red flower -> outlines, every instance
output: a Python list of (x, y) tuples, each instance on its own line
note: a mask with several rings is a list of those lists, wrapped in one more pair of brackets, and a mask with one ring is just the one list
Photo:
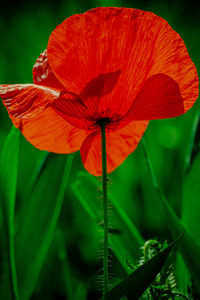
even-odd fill
[(29, 142), (40, 149), (58, 153), (70, 153), (80, 149), (82, 159), (85, 167), (91, 174), (101, 175), (101, 143), (99, 123), (101, 119), (106, 120), (107, 156), (108, 172), (113, 171), (137, 146), (147, 126), (148, 120), (175, 117), (184, 113), (193, 105), (198, 96), (198, 78), (196, 69), (189, 56), (184, 43), (180, 37), (168, 24), (165, 20), (151, 13), (135, 9), (121, 8), (96, 8), (82, 14), (72, 16), (66, 20), (54, 30), (49, 39), (48, 47), (37, 60), (33, 68), (33, 84), (0, 85), (0, 94), (13, 122), (22, 132)]

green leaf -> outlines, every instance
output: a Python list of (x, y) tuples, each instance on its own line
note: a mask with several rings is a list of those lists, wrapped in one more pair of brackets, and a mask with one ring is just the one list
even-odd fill
[[(10, 290), (12, 299), (18, 300), (19, 296), (17, 278), (15, 262), (14, 241), (14, 226), (15, 204), (17, 181), (18, 169), (19, 153), (19, 149), (20, 131), (13, 126), (6, 140), (1, 154), (0, 161), (0, 193), (1, 205), (3, 216), (4, 221), (2, 231), (4, 236), (5, 250), (7, 254), (6, 260), (6, 264), (8, 269), (9, 279), (9, 283), (8, 283), (10, 287), (8, 291)], [(4, 283), (1, 285), (4, 286)]]
[(199, 138), (200, 120), (200, 113), (198, 112), (195, 117), (193, 123), (192, 127), (191, 134), (189, 141), (188, 147), (186, 155), (185, 164), (185, 173), (187, 174), (190, 169), (192, 163), (194, 158), (195, 158), (199, 151)]
[(190, 280), (190, 274), (186, 265), (181, 254), (180, 253), (176, 256), (175, 267), (174, 269), (177, 271), (175, 273), (176, 277), (177, 285), (180, 291), (186, 294), (188, 293), (188, 291)]
[(185, 182), (184, 191), (183, 203), (182, 210), (182, 216), (183, 222), (185, 226), (194, 238), (199, 245), (200, 247), (200, 242), (199, 238), (200, 234), (199, 217), (200, 211), (200, 203), (199, 199), (200, 191), (200, 153), (199, 153), (194, 160), (191, 167)]
[(148, 261), (134, 271), (125, 278), (113, 288), (109, 291), (108, 296), (108, 300), (116, 300), (120, 299), (125, 295), (130, 294), (132, 300), (136, 300), (140, 298), (145, 291), (150, 285), (156, 277), (161, 270), (170, 254), (174, 248), (175, 248), (182, 238), (181, 235), (178, 239), (169, 246), (160, 252)]
[(183, 197), (182, 214), (182, 218), (184, 226), (188, 230), (188, 234), (191, 236), (193, 241), (189, 240), (188, 239), (187, 246), (190, 249), (191, 257), (193, 263), (190, 267), (191, 273), (196, 283), (196, 289), (200, 292), (200, 242), (199, 238), (200, 234), (199, 221), (200, 203), (199, 199), (200, 191), (200, 152), (194, 159), (192, 165), (190, 166), (190, 170), (187, 176), (185, 181)]
[(46, 164), (41, 172), (31, 196), (30, 199), (26, 199), (26, 204), (21, 211), (21, 215), (19, 217), (15, 240), (16, 248), (16, 259), (17, 271), (20, 284), (20, 292), (21, 300), (25, 300), (29, 299), (35, 287), (54, 235), (65, 195), (65, 192), (68, 185), (71, 169), (73, 159), (72, 155), (65, 156), (49, 154)]
[(199, 245), (196, 242), (193, 237), (188, 230), (183, 224), (176, 214), (167, 201), (158, 184), (156, 177), (154, 173), (153, 167), (145, 145), (145, 141), (143, 137), (143, 147), (147, 165), (153, 184), (156, 189), (158, 193), (165, 210), (166, 218), (166, 223), (168, 226), (170, 233), (173, 238), (178, 235), (182, 232), (185, 232), (182, 242), (180, 246), (180, 250), (187, 267), (192, 275), (195, 285), (196, 291), (200, 292), (200, 249)]
[(57, 251), (58, 259), (60, 263), (61, 271), (60, 269), (61, 274), (61, 278), (63, 278), (64, 285), (64, 289), (63, 291), (66, 296), (66, 299), (71, 300), (86, 300), (87, 298), (88, 288), (88, 284), (84, 282), (78, 281), (73, 275), (73, 269), (70, 264), (70, 261), (68, 256), (66, 244), (66, 240), (63, 233), (61, 228), (57, 228), (56, 233), (56, 247)]
[(39, 177), (44, 168), (47, 161), (47, 160), (49, 153), (45, 151), (41, 151), (40, 154), (40, 156), (37, 162), (34, 170), (32, 174), (28, 185), (26, 189), (26, 197), (30, 195), (34, 189), (34, 188)]

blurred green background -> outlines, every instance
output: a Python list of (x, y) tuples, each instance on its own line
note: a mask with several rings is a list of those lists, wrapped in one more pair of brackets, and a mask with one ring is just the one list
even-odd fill
[[(98, 273), (101, 266), (100, 260), (97, 259), (100, 246), (101, 233), (99, 223), (101, 219), (101, 199), (99, 189), (101, 185), (100, 179), (94, 178), (85, 171), (82, 165), (79, 152), (69, 156), (50, 154), (38, 151), (21, 136), (20, 144), (15, 216), (15, 226), (16, 262), (21, 298), (34, 300), (47, 299), (75, 300), (98, 299), (99, 295)], [(98, 6), (122, 6), (151, 11), (167, 20), (185, 41), (189, 53), (199, 72), (200, 68), (200, 1), (169, 0), (111, 1), (106, 0), (36, 1), (5, 1), (1, 4), (0, 17), (0, 83), (32, 83), (32, 67), (37, 57), (47, 46), (48, 38), (55, 27), (72, 14), (79, 13)], [(141, 247), (147, 239), (155, 239), (162, 242), (174, 239), (170, 219), (166, 217), (166, 211), (154, 187), (146, 166), (141, 142), (136, 151), (130, 155), (122, 165), (110, 175), (110, 196), (112, 204), (112, 227), (113, 235), (112, 242), (113, 254), (111, 271), (114, 275), (112, 281), (112, 285), (125, 275), (128, 269), (126, 259), (131, 264), (136, 264), (141, 256)], [(200, 190), (199, 176), (198, 171), (200, 167), (198, 155), (199, 149), (199, 133), (193, 122), (198, 123), (199, 101), (193, 107), (187, 114), (174, 119), (151, 121), (145, 134), (146, 144), (159, 185), (173, 210), (182, 221), (196, 243), (200, 246), (199, 212), (200, 204), (197, 200)], [(198, 271), (192, 272), (195, 263), (199, 263), (191, 249), (191, 259), (185, 264), (179, 254), (174, 265), (176, 281), (179, 289), (187, 294)], [(0, 212), (1, 235), (0, 256), (0, 276), (2, 300), (11, 299), (5, 260), (4, 247), (5, 241), (3, 235), (5, 221), (3, 217), (4, 212)], [(2, 148), (12, 124), (1, 102), (0, 113), (0, 144)], [(192, 159), (187, 166), (187, 175), (185, 171), (186, 159), (190, 159), (189, 148), (192, 148)], [(200, 299), (197, 287), (195, 299)], [(196, 133), (196, 139), (191, 140)]]

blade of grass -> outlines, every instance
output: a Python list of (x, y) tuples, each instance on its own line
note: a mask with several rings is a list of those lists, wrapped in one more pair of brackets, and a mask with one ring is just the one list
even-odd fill
[(188, 174), (185, 181), (184, 192), (182, 211), (182, 219), (184, 224), (188, 229), (188, 230), (194, 238), (200, 247), (200, 242), (199, 238), (200, 234), (199, 222), (200, 200), (199, 202), (200, 188), (200, 152), (195, 158)]
[(56, 237), (58, 254), (58, 258), (60, 262), (60, 265), (64, 284), (64, 288), (66, 297), (64, 297), (68, 300), (78, 300), (83, 299), (81, 300), (86, 300), (87, 293), (88, 291), (88, 287), (86, 283), (84, 282), (79, 281), (73, 277), (73, 273), (72, 270), (68, 256), (66, 242), (64, 235), (64, 233), (61, 228), (58, 228), (56, 232)]
[(153, 281), (162, 268), (166, 262), (168, 258), (171, 253), (180, 242), (182, 238), (182, 234), (177, 240), (156, 255), (145, 263), (130, 274), (121, 281), (113, 288), (109, 291), (108, 296), (108, 300), (118, 300), (125, 295), (131, 295), (131, 300), (138, 300)]
[(37, 181), (44, 167), (48, 157), (49, 153), (45, 151), (41, 151), (40, 154), (40, 156), (36, 164), (35, 169), (34, 169), (28, 185), (26, 189), (26, 194), (25, 192), (26, 197), (32, 193), (36, 184)]
[(16, 268), (15, 262), (14, 239), (14, 226), (15, 204), (16, 193), (17, 181), (18, 170), (19, 156), (19, 151), (20, 131), (13, 126), (6, 140), (1, 154), (0, 163), (0, 185), (1, 203), (4, 221), (4, 225), (2, 230), (4, 231), (4, 239), (6, 242), (6, 250), (8, 258), (8, 262), (9, 276), (10, 286), (12, 297), (12, 299), (16, 300), (20, 299), (19, 295)]
[(198, 112), (194, 119), (192, 128), (191, 133), (190, 142), (189, 140), (188, 149), (186, 154), (185, 165), (185, 173), (187, 174), (189, 170), (191, 163), (194, 150), (195, 146), (195, 140), (197, 137), (198, 128), (200, 124), (200, 112)]
[(158, 193), (162, 203), (165, 209), (166, 217), (166, 224), (168, 224), (169, 231), (173, 238), (183, 232), (185, 232), (182, 242), (180, 246), (180, 250), (186, 264), (192, 275), (194, 279), (196, 289), (200, 292), (200, 276), (199, 278), (200, 270), (200, 248), (190, 234), (186, 229), (167, 201), (158, 184), (153, 168), (150, 158), (147, 151), (144, 136), (143, 138), (143, 148), (147, 166), (152, 180), (153, 185), (156, 189)]
[[(48, 157), (49, 153), (45, 151), (41, 151), (35, 167), (32, 173), (31, 172), (31, 177), (29, 182), (27, 186), (25, 189), (24, 197), (25, 201), (30, 198), (32, 193), (33, 193), (34, 189), (39, 178), (41, 173), (43, 170), (46, 164), (47, 162), (48, 164)], [(25, 207), (22, 205), (19, 209), (16, 215), (16, 229), (18, 226), (18, 222), (20, 222), (20, 217), (23, 215)]]
[(76, 290), (74, 296), (75, 297), (71, 299), (75, 300), (87, 300), (88, 289), (87, 288), (85, 284), (81, 282), (77, 282)]
[(65, 163), (63, 163), (66, 156), (51, 156), (42, 172), (41, 172), (31, 197), (27, 202), (27, 206), (26, 206), (19, 222), (16, 234), (16, 258), (18, 267), (20, 283), (20, 289), (21, 299), (25, 300), (29, 299), (35, 287), (55, 232), (65, 194), (66, 189), (68, 186), (73, 159), (73, 155), (68, 155)]
[(66, 297), (67, 300), (72, 300), (74, 299), (73, 296), (74, 282), (73, 277), (71, 273), (70, 266), (68, 262), (67, 252), (66, 250), (64, 238), (62, 230), (59, 227), (56, 232), (57, 245), (58, 253), (58, 258), (60, 262), (62, 274), (63, 274), (63, 278), (65, 291)]

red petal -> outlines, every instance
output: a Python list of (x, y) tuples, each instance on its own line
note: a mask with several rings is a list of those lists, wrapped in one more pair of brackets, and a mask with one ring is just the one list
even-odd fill
[(55, 110), (50, 107), (42, 112), (38, 115), (30, 120), (21, 119), (17, 119), (11, 116), (11, 118), (15, 126), (19, 128), (28, 141), (32, 144), (38, 149), (56, 153), (71, 153), (76, 151), (80, 149), (81, 144), (88, 134), (86, 131), (78, 129), (74, 127), (67, 122), (60, 116), (56, 112)]
[(145, 120), (159, 119), (179, 116), (184, 113), (184, 109), (183, 102), (179, 87), (177, 83), (172, 79), (168, 76), (163, 74), (154, 75), (147, 80), (134, 101), (132, 106), (130, 110), (124, 120), (128, 121), (133, 120)]
[(160, 31), (159, 38), (156, 44), (156, 48), (154, 54), (154, 63), (148, 77), (155, 74), (162, 73), (169, 76), (178, 83), (180, 91), (183, 101), (184, 108), (184, 112), (188, 111), (193, 105), (198, 97), (199, 93), (199, 80), (198, 76), (197, 71), (188, 53), (184, 42), (178, 34), (169, 26), (167, 22), (161, 19), (163, 22), (163, 24)]
[(166, 74), (178, 83), (184, 103), (184, 111), (188, 110), (192, 105), (198, 96), (198, 78), (196, 70), (189, 56), (184, 43), (180, 37), (169, 25), (165, 20), (149, 12), (144, 12), (136, 9), (120, 8), (96, 8), (83, 14), (75, 15), (67, 19), (55, 29), (50, 37), (48, 47), (48, 59), (53, 71), (67, 90), (69, 90), (79, 94), (89, 82), (103, 73), (115, 72), (121, 70), (120, 80), (118, 80), (116, 86), (108, 96), (105, 101), (101, 101), (100, 111), (110, 110), (116, 113), (124, 114), (129, 110), (132, 103), (147, 79), (153, 75), (160, 73)]
[(90, 109), (89, 111), (88, 109), (77, 95), (69, 93), (68, 94), (67, 92), (62, 94), (60, 98), (55, 101), (52, 105), (52, 108), (63, 118), (68, 122), (74, 126), (78, 128), (87, 130), (88, 129), (93, 129), (97, 127), (96, 122), (93, 115), (91, 117), (90, 113)]
[(9, 114), (17, 118), (31, 118), (38, 114), (46, 108), (56, 99), (60, 96), (60, 91), (55, 89), (51, 89), (46, 87), (33, 84), (17, 84), (13, 85), (0, 85), (0, 97), (4, 100), (3, 102), (7, 109)]
[[(106, 132), (106, 137), (107, 167), (108, 173), (114, 171), (126, 158), (130, 154), (135, 150), (148, 124), (148, 121), (135, 121), (130, 123), (126, 126), (118, 130), (113, 132), (109, 131)], [(101, 147), (101, 136), (100, 131), (92, 133), (86, 138), (81, 146), (80, 152), (83, 163), (88, 172), (96, 176), (100, 176), (102, 174)]]
[(33, 72), (33, 81), (36, 85), (37, 84), (50, 87), (59, 89), (63, 89), (63, 87), (59, 81), (58, 81), (53, 72), (49, 64), (47, 56), (47, 50), (44, 50), (37, 59), (33, 67), (32, 74)]
[(110, 118), (113, 116), (113, 112), (106, 109), (106, 104), (109, 98), (109, 95), (115, 87), (119, 78), (121, 71), (117, 70), (118, 71), (101, 74), (89, 82), (87, 84), (80, 94), (80, 97), (87, 108), (90, 115), (97, 119), (103, 118), (105, 117)]

